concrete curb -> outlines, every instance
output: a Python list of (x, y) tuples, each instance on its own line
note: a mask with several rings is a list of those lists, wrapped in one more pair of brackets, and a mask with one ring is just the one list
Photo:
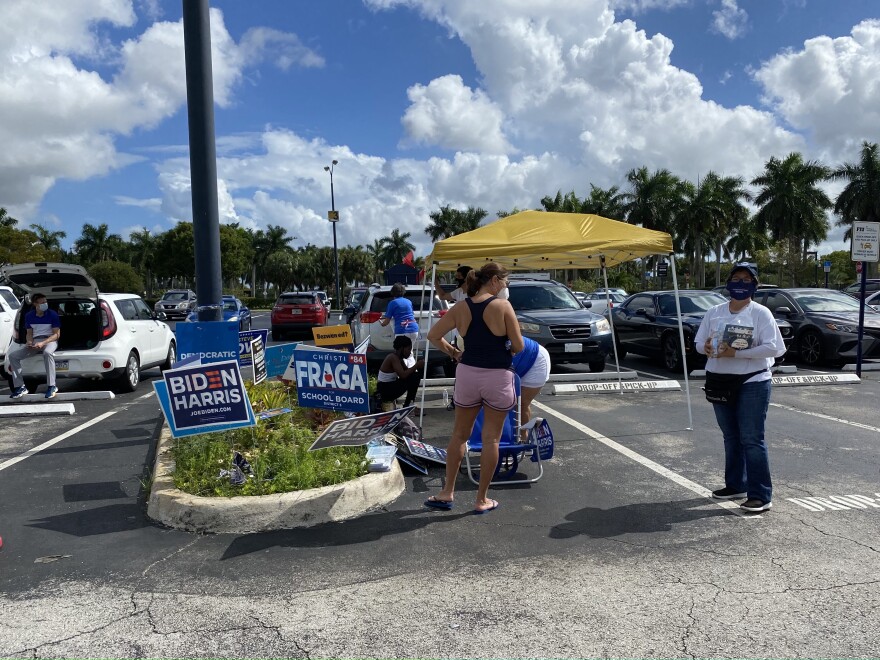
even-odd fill
[(154, 476), (147, 511), (148, 517), (166, 526), (192, 532), (241, 534), (311, 526), (358, 517), (372, 509), (391, 503), (405, 490), (405, 480), (396, 460), (389, 472), (368, 474), (350, 482), (297, 492), (260, 496), (246, 496), (225, 498), (196, 496), (185, 493), (174, 486), (172, 475), (176, 466), (170, 452), (172, 438), (168, 426), (163, 426), (158, 443), (154, 468)]

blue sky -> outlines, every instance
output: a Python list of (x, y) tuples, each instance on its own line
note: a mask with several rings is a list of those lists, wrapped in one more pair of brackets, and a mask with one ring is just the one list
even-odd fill
[[(411, 233), (421, 255), (430, 249), (424, 230), (430, 213), (445, 205), (501, 210), (539, 207), (539, 199), (560, 189), (586, 195), (590, 185), (621, 185), (632, 167), (667, 168), (691, 181), (711, 170), (754, 178), (768, 158), (798, 151), (832, 165), (855, 160), (861, 140), (878, 141), (880, 26), (875, 2), (850, 0), (211, 0), (221, 219), (254, 228), (280, 223), (297, 237), (293, 245), (330, 245), (329, 177), (322, 169), (334, 158), (340, 244), (367, 244), (397, 228)], [(190, 213), (180, 0), (0, 0), (4, 24), (0, 28), (0, 131), (5, 147), (0, 163), (0, 204), (23, 222), (67, 231), (67, 246), (79, 236), (83, 223), (103, 223), (125, 237), (134, 229), (167, 230)], [(841, 230), (833, 227), (821, 250), (844, 249)]]

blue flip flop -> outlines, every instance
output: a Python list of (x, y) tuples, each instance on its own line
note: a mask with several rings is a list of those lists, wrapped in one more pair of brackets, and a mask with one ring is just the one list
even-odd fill
[(437, 499), (435, 496), (431, 496), (423, 503), (427, 507), (442, 510), (452, 510), (453, 506), (453, 501), (445, 501)]
[(479, 515), (487, 513), (496, 509), (499, 507), (499, 502), (494, 500), (490, 500), (494, 505), (488, 508), (480, 510), (474, 509), (474, 514)]

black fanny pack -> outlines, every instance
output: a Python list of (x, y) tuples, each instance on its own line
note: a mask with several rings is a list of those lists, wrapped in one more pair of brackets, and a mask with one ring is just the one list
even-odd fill
[(751, 378), (766, 371), (766, 368), (755, 372), (744, 374), (728, 374), (716, 373), (707, 371), (705, 384), (703, 388), (705, 392), (706, 398), (710, 403), (732, 406), (736, 404), (739, 394), (741, 386)]

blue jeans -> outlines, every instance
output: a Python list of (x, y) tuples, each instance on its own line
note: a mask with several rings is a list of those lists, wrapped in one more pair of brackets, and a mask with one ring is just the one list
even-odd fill
[(746, 492), (748, 497), (770, 503), (772, 496), (772, 488), (767, 447), (764, 440), (764, 428), (770, 398), (771, 380), (747, 383), (742, 385), (737, 403), (733, 406), (714, 404), (715, 416), (724, 437), (725, 449), (725, 486), (740, 492)]

